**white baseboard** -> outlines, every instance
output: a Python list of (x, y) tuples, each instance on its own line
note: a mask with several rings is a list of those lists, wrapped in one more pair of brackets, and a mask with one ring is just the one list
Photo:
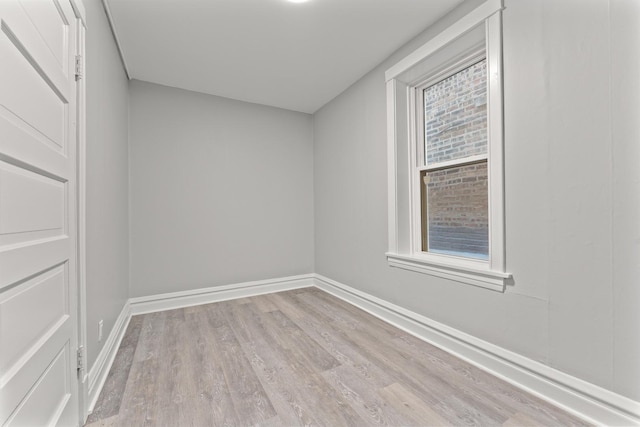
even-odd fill
[(315, 286), (362, 309), (379, 318), (470, 363), (575, 415), (597, 425), (616, 426), (640, 425), (640, 403), (552, 368), (541, 363), (487, 342), (418, 314), (320, 275), (315, 274)]
[(142, 314), (186, 307), (265, 294), (301, 288), (314, 286), (314, 274), (307, 274), (295, 276), (248, 282), (222, 286), (212, 287), (180, 292), (169, 293), (133, 298), (129, 300), (132, 315)]
[(127, 301), (122, 309), (103, 347), (89, 372), (88, 379), (89, 382), (87, 414), (90, 414), (93, 410), (100, 393), (103, 387), (116, 355), (125, 332), (128, 326), (131, 315), (129, 304)]

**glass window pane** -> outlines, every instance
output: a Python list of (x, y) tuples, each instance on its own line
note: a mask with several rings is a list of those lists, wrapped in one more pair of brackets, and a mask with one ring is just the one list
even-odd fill
[(429, 172), (423, 171), (421, 175), (422, 201), (422, 207), (423, 251), (477, 259), (488, 260), (488, 207), (487, 164), (485, 160), (484, 162)]
[(427, 165), (474, 155), (485, 154), (487, 150), (487, 76), (486, 58), (479, 62), (429, 87), (424, 90), (425, 122), (425, 160)]

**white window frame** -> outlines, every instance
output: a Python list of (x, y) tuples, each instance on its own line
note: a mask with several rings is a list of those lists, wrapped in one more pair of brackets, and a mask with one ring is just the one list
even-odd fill
[[(387, 89), (389, 232), (389, 248), (386, 255), (390, 266), (410, 270), (502, 292), (511, 276), (506, 270), (504, 224), (504, 182), (502, 64), (502, 0), (487, 0), (391, 68), (386, 73)], [(418, 91), (431, 84), (484, 57), (487, 61), (488, 145), (487, 149), (489, 228), (489, 261), (484, 261), (422, 251), (421, 240), (419, 157), (422, 140), (421, 117), (423, 109)]]

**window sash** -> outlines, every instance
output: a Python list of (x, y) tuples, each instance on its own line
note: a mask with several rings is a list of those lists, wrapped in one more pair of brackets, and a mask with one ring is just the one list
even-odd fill
[[(432, 243), (430, 234), (431, 222), (430, 208), (428, 198), (429, 197), (428, 186), (423, 180), (426, 175), (431, 172), (436, 172), (468, 166), (482, 164), (486, 165), (488, 180), (488, 160), (486, 159), (476, 159), (475, 161), (467, 162), (461, 165), (458, 164), (432, 170), (423, 169), (419, 176), (420, 181), (418, 185), (420, 186), (420, 208), (421, 216), (420, 220), (421, 248), (422, 253), (429, 254), (433, 254), (471, 260), (488, 263), (490, 259), (490, 253), (487, 254), (489, 258), (485, 259), (477, 256), (464, 256), (462, 252), (456, 253), (453, 249), (449, 254), (435, 249), (431, 249)], [(487, 191), (482, 196), (486, 198), (488, 204), (489, 193), (487, 186)], [(491, 227), (488, 220), (489, 208), (487, 205), (487, 227)], [(487, 237), (490, 238), (490, 232)], [(476, 253), (470, 251), (467, 253)], [(487, 239), (487, 244), (490, 242)]]
[[(424, 90), (447, 79), (457, 73), (487, 58), (485, 44), (479, 49), (472, 50), (472, 53), (465, 55), (453, 63), (432, 75), (413, 86), (411, 93), (412, 103), (412, 111), (408, 112), (413, 119), (412, 129), (414, 133), (412, 137), (423, 143), (415, 143), (413, 151), (417, 151), (414, 165), (419, 167), (427, 165), (425, 149), (426, 144), (425, 125), (424, 121), (425, 119), (424, 114), (416, 114), (419, 112), (424, 112)], [(487, 99), (489, 95), (489, 85), (487, 85)]]
[[(471, 51), (460, 57), (448, 66), (429, 76), (411, 87), (408, 113), (411, 132), (409, 140), (410, 145), (409, 149), (411, 168), (412, 194), (410, 202), (412, 215), (410, 236), (412, 252), (428, 258), (457, 260), (464, 263), (468, 261), (470, 265), (480, 265), (487, 269), (491, 264), (492, 257), (491, 230), (491, 201), (490, 184), (491, 178), (489, 158), (490, 142), (490, 110), (487, 108), (487, 130), (488, 134), (487, 153), (469, 156), (431, 164), (427, 164), (425, 153), (426, 145), (424, 103), (424, 90), (485, 59), (489, 62), (485, 45), (481, 48)], [(427, 202), (423, 203), (423, 197), (427, 197), (421, 179), (422, 171), (430, 172), (473, 164), (486, 162), (488, 169), (488, 196), (489, 205), (488, 209), (489, 223), (489, 252), (487, 260), (480, 260), (468, 257), (437, 253), (425, 250), (428, 246), (428, 222), (424, 222), (423, 218), (428, 215)], [(487, 97), (489, 102), (490, 92), (489, 75), (487, 75)]]

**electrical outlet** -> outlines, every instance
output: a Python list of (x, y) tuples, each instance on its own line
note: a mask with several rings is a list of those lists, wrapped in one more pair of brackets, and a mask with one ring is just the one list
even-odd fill
[(99, 342), (102, 341), (103, 333), (103, 320), (100, 320), (98, 324), (98, 340)]

